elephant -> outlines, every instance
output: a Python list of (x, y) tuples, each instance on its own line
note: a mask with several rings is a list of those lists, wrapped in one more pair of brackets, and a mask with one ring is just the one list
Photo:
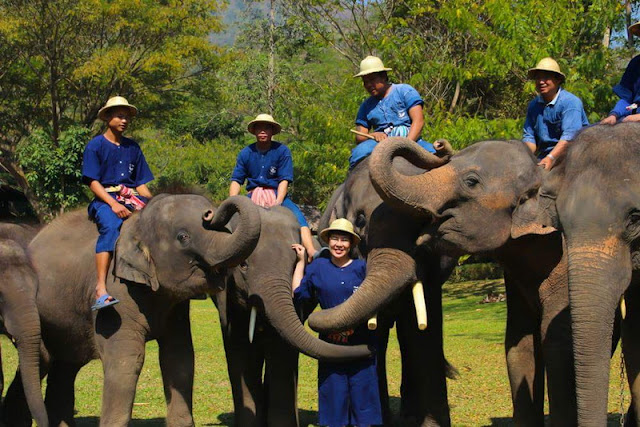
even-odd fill
[[(346, 218), (354, 224), (354, 230), (362, 237), (359, 246), (353, 250), (353, 255), (367, 258), (369, 272), (380, 262), (384, 262), (383, 268), (395, 268), (383, 259), (389, 258), (382, 248), (398, 247), (406, 250), (409, 255), (399, 261), (408, 268), (400, 272), (402, 281), (419, 279), (424, 282), (427, 298), (419, 297), (430, 313), (429, 328), (425, 331), (418, 329), (416, 310), (411, 289), (405, 289), (387, 306), (377, 314), (377, 363), (379, 387), (385, 425), (393, 423), (389, 403), (386, 370), (386, 352), (390, 329), (395, 322), (401, 353), (402, 372), (401, 391), (401, 413), (403, 425), (429, 423), (433, 422), (442, 425), (450, 425), (446, 377), (454, 377), (454, 371), (445, 360), (442, 342), (441, 287), (449, 276), (458, 259), (446, 256), (435, 256), (427, 251), (409, 252), (420, 224), (409, 216), (390, 211), (372, 186), (369, 178), (370, 160), (367, 158), (357, 165), (333, 194), (319, 224), (319, 229), (326, 228), (335, 218)], [(447, 162), (450, 147), (440, 144), (436, 144), (442, 165)], [(423, 170), (411, 166), (408, 162), (400, 160), (397, 166), (409, 173), (419, 173)], [(337, 329), (343, 329), (341, 325), (335, 325)], [(373, 220), (374, 215), (378, 221)]]
[[(370, 265), (366, 278), (358, 292), (340, 306), (310, 315), (310, 327), (320, 330), (346, 327), (370, 316), (414, 279), (405, 271), (411, 261), (410, 254), (428, 251), (456, 256), (466, 253), (490, 253), (504, 267), (508, 310), (505, 344), (514, 420), (519, 425), (544, 425), (544, 375), (546, 367), (552, 425), (574, 425), (576, 418), (570, 316), (568, 307), (567, 268), (561, 233), (538, 220), (538, 191), (543, 181), (543, 174), (529, 149), (519, 141), (486, 141), (477, 143), (457, 153), (445, 165), (438, 157), (415, 148), (412, 142), (403, 138), (391, 138), (374, 149), (369, 167), (372, 184), (389, 210), (397, 212), (397, 217), (372, 214), (369, 227), (371, 237), (375, 226), (393, 233), (411, 217), (416, 224), (403, 241), (369, 242), (380, 253)], [(424, 170), (419, 174), (409, 174), (395, 165), (401, 158)], [(438, 320), (442, 313), (436, 312)]]
[[(104, 378), (100, 426), (126, 426), (130, 422), (136, 385), (144, 360), (146, 341), (157, 340), (167, 409), (167, 426), (193, 426), (192, 399), (194, 356), (189, 317), (189, 299), (207, 292), (215, 294), (223, 288), (225, 271), (241, 263), (256, 246), (260, 233), (260, 217), (255, 207), (247, 197), (230, 197), (216, 209), (205, 197), (194, 195), (163, 195), (155, 196), (144, 209), (134, 214), (123, 223), (107, 278), (109, 293), (121, 301), (115, 306), (92, 312), (90, 306), (94, 299), (95, 279), (94, 247), (98, 234), (95, 225), (88, 220), (86, 212), (77, 211), (61, 216), (43, 229), (31, 242), (29, 249), (39, 281), (37, 301), (42, 327), (42, 337), (50, 357), (45, 402), (51, 425), (74, 425), (74, 382), (79, 369), (93, 359), (100, 358), (103, 364)], [(224, 227), (231, 217), (238, 213), (238, 224), (232, 234)]]
[[(246, 427), (259, 426), (297, 427), (299, 423), (297, 407), (298, 350), (316, 359), (339, 360), (372, 356), (366, 345), (349, 347), (330, 344), (310, 335), (304, 328), (293, 304), (292, 295), (292, 275), (296, 260), (296, 256), (290, 245), (300, 242), (299, 224), (290, 210), (282, 207), (274, 207), (269, 209), (259, 208), (261, 223), (261, 234), (256, 248), (245, 261), (228, 272), (225, 291), (216, 294), (213, 298), (219, 312), (235, 409), (235, 425)], [(235, 220), (230, 223), (232, 231), (236, 227)]]
[[(7, 223), (0, 225), (0, 315), (2, 322), (2, 330), (16, 345), (18, 351), (19, 371), (24, 390), (20, 388), (19, 393), (24, 393), (28, 407), (26, 408), (39, 426), (48, 426), (48, 420), (40, 385), (40, 352), (41, 338), (40, 323), (36, 300), (38, 281), (36, 274), (26, 251), (26, 247), (36, 230), (30, 227)], [(0, 358), (0, 396), (4, 387), (4, 379), (2, 375)]]
[(611, 126), (599, 125), (584, 129), (571, 144), (563, 162), (552, 170), (541, 191), (541, 199), (546, 201), (541, 216), (546, 223), (562, 230), (565, 237), (569, 271), (568, 282), (572, 324), (575, 367), (578, 423), (582, 426), (604, 426), (607, 420), (610, 353), (617, 309), (618, 305), (626, 307), (626, 316), (622, 323), (622, 346), (632, 398), (631, 407), (627, 415), (627, 425), (637, 425), (640, 418), (640, 342), (637, 331), (640, 326), (640, 251), (640, 179), (637, 174), (640, 163), (640, 123), (622, 123)]

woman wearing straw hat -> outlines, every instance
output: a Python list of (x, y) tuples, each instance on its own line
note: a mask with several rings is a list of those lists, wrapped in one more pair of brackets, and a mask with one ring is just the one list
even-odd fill
[(89, 216), (96, 223), (100, 234), (96, 244), (96, 264), (97, 270), (96, 301), (91, 309), (98, 310), (120, 302), (107, 292), (105, 283), (108, 268), (123, 221), (131, 215), (132, 211), (141, 209), (152, 196), (146, 184), (153, 179), (153, 175), (139, 146), (134, 140), (124, 137), (123, 134), (131, 120), (137, 113), (137, 108), (130, 104), (124, 97), (116, 96), (109, 99), (103, 108), (99, 110), (98, 117), (107, 124), (107, 132), (92, 139), (84, 149), (82, 171), (83, 179), (95, 196), (88, 208)]
[(394, 84), (389, 82), (387, 72), (393, 69), (386, 68), (380, 58), (373, 56), (368, 56), (360, 62), (360, 72), (353, 77), (362, 77), (364, 88), (371, 96), (362, 103), (356, 116), (356, 130), (361, 133), (370, 133), (368, 137), (361, 135), (356, 135), (357, 146), (353, 149), (349, 160), (351, 169), (359, 162), (370, 154), (378, 143), (390, 136), (402, 136), (413, 140), (430, 152), (435, 152), (431, 144), (421, 139), (421, 134), (424, 126), (423, 107), (424, 103), (419, 94), (414, 88), (407, 84)]
[(310, 229), (304, 216), (296, 204), (291, 201), (287, 194), (289, 183), (293, 182), (293, 166), (291, 153), (288, 147), (271, 139), (281, 131), (281, 125), (268, 114), (260, 114), (248, 124), (248, 131), (256, 136), (256, 142), (242, 149), (238, 155), (236, 165), (233, 171), (229, 191), (230, 197), (239, 194), (241, 186), (247, 181), (247, 189), (249, 197), (257, 204), (263, 207), (281, 205), (292, 211), (296, 217), (301, 227), (301, 240), (310, 257), (314, 255), (316, 251), (314, 247)]
[[(607, 124), (612, 125), (618, 122), (623, 122), (640, 121), (640, 113), (637, 106), (640, 105), (640, 55), (633, 58), (629, 63), (618, 85), (613, 88), (614, 92), (620, 99), (605, 119), (601, 120), (600, 124)], [(629, 32), (634, 35), (640, 37), (640, 21), (629, 27)]]
[(524, 127), (523, 140), (539, 160), (538, 164), (548, 170), (552, 168), (557, 160), (565, 154), (568, 144), (582, 127), (589, 125), (581, 99), (560, 87), (566, 78), (555, 59), (547, 57), (539, 61), (536, 67), (529, 69), (528, 74), (529, 79), (534, 80), (539, 95), (529, 103)]
[[(320, 257), (305, 269), (305, 250), (301, 245), (295, 244), (291, 246), (296, 252), (298, 260), (294, 271), (292, 285), (295, 301), (317, 299), (323, 309), (331, 308), (345, 301), (359, 286), (366, 276), (366, 264), (364, 260), (350, 258), (350, 248), (358, 245), (360, 238), (353, 230), (353, 225), (346, 219), (337, 219), (327, 228), (320, 232), (320, 237), (329, 243), (330, 258)], [(378, 388), (375, 357), (362, 360), (340, 363), (320, 361), (318, 367), (319, 425), (334, 427), (350, 425), (363, 426), (382, 424), (381, 407)], [(371, 346), (375, 346), (375, 336), (364, 324), (353, 330), (320, 335), (321, 339), (334, 344), (347, 345), (367, 344)]]

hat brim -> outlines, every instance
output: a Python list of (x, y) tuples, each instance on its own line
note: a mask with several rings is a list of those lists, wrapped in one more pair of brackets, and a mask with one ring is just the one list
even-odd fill
[(322, 230), (319, 234), (320, 238), (324, 241), (328, 243), (328, 234), (332, 232), (338, 232), (348, 234), (354, 238), (353, 244), (356, 246), (358, 245), (361, 239), (360, 238), (356, 233), (346, 230), (339, 228), (333, 228), (329, 227)]
[(636, 22), (636, 23), (628, 27), (628, 31), (632, 34), (640, 37), (640, 22)]
[(530, 80), (534, 80), (535, 78), (534, 76), (535, 72), (540, 71), (549, 72), (554, 74), (558, 76), (564, 81), (567, 77), (561, 72), (559, 72), (554, 70), (539, 68), (532, 68), (528, 70), (528, 79)]
[(355, 77), (359, 77), (370, 74), (387, 71), (392, 71), (392, 69), (390, 68), (386, 68), (382, 67), (384, 68), (379, 68), (363, 71), (353, 76), (355, 79)]
[(109, 106), (101, 108), (98, 113), (98, 118), (103, 121), (107, 121), (106, 117), (109, 110), (120, 107), (123, 108), (128, 108), (131, 113), (131, 117), (135, 117), (137, 115), (138, 111), (136, 107), (132, 105), (111, 105), (113, 106)]
[(248, 132), (255, 135), (254, 130), (255, 125), (259, 123), (265, 123), (271, 125), (274, 129), (273, 135), (280, 133), (282, 128), (280, 124), (276, 122), (267, 121), (263, 120), (253, 120), (248, 124), (247, 128)]

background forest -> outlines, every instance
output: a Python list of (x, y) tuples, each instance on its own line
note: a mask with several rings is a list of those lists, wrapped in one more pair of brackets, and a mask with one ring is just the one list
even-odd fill
[(82, 151), (90, 138), (103, 131), (96, 112), (111, 95), (123, 95), (141, 111), (128, 134), (140, 143), (156, 177), (151, 190), (176, 186), (201, 187), (215, 200), (225, 199), (236, 154), (253, 138), (245, 131), (247, 122), (261, 112), (272, 112), (284, 129), (278, 140), (288, 144), (293, 153), (296, 179), (291, 191), (294, 202), (323, 207), (335, 187), (345, 178), (353, 138), (350, 131), (359, 105), (367, 96), (359, 79), (354, 79), (360, 59), (369, 54), (379, 55), (391, 69), (391, 81), (413, 84), (425, 100), (425, 139), (448, 138), (456, 149), (489, 138), (520, 138), (527, 104), (535, 94), (533, 83), (526, 80), (526, 71), (545, 55), (556, 58), (567, 75), (566, 88), (582, 99), (591, 123), (605, 116), (616, 101), (610, 88), (617, 83), (628, 61), (635, 55), (635, 42), (625, 31), (636, 15), (638, 3), (630, 0), (449, 0), (281, 0), (224, 2), (211, 0), (0, 0), (0, 184), (21, 190), (41, 222), (90, 199), (80, 182)]

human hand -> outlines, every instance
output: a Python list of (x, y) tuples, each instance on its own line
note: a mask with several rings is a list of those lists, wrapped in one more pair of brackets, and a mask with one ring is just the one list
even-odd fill
[(624, 122), (640, 122), (640, 114), (633, 114), (631, 115), (627, 116), (621, 121)]
[(123, 219), (127, 218), (131, 215), (131, 211), (128, 209), (123, 205), (119, 203), (115, 203), (115, 204), (111, 206), (112, 210), (118, 217), (119, 218)]
[(548, 157), (543, 158), (538, 164), (538, 166), (542, 166), (545, 170), (549, 170), (553, 167), (554, 161), (553, 159), (547, 156)]
[(617, 118), (615, 115), (611, 115), (603, 119), (599, 122), (599, 124), (608, 125), (613, 125), (617, 123)]
[(386, 133), (382, 132), (375, 132), (371, 134), (377, 142), (380, 142), (388, 138), (388, 135)]
[(306, 249), (300, 244), (293, 244), (291, 245), (292, 249), (296, 252), (296, 254), (298, 261), (304, 261), (306, 257)]

